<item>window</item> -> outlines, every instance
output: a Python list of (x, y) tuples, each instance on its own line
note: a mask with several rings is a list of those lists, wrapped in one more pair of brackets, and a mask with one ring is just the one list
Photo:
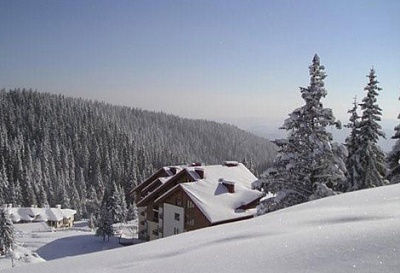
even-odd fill
[(156, 211), (153, 211), (153, 221), (158, 221), (159, 215), (160, 214)]
[(194, 225), (194, 219), (188, 219), (187, 221), (187, 225), (195, 226)]
[(181, 199), (177, 198), (175, 200), (175, 204), (178, 206), (182, 206), (182, 203)]
[(188, 209), (193, 208), (194, 208), (194, 204), (191, 200), (187, 200), (186, 205), (186, 206)]
[(175, 228), (174, 226), (174, 234), (179, 234), (179, 228)]
[(177, 221), (180, 221), (180, 214), (179, 213), (175, 213), (174, 215), (174, 219)]

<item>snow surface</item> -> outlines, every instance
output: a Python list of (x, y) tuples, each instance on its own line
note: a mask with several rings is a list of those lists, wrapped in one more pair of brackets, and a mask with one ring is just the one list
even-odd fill
[(392, 185), (373, 189), (354, 192), (317, 200), (244, 221), (212, 227), (165, 238), (137, 245), (116, 249), (29, 265), (29, 269), (25, 266), (2, 270), (2, 272), (29, 272), (33, 273), (56, 272), (108, 272), (113, 273), (150, 272), (219, 272), (272, 272), (276, 273), (297, 272), (400, 272), (400, 185)]
[[(86, 221), (79, 221), (71, 228), (56, 229), (49, 227), (46, 223), (42, 222), (18, 224), (14, 225), (16, 232), (15, 236), (17, 243), (12, 254), (15, 260), (16, 266), (22, 266), (27, 269), (27, 263), (34, 263), (63, 258), (70, 256), (74, 256), (121, 247), (123, 246), (119, 242), (119, 238), (110, 238), (110, 241), (103, 242), (102, 237), (96, 237), (93, 230), (89, 228)], [(121, 236), (123, 243), (139, 242), (133, 238), (137, 237), (137, 221), (133, 221), (128, 224), (115, 224), (114, 228)], [(11, 260), (7, 257), (2, 256), (0, 259), (0, 269), (11, 267)]]

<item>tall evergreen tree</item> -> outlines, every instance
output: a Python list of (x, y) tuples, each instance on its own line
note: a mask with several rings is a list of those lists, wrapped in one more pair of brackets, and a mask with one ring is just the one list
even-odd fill
[(113, 223), (124, 222), (126, 222), (127, 214), (127, 206), (125, 200), (125, 195), (122, 188), (121, 187), (116, 185), (115, 180), (112, 185), (112, 188), (108, 189), (105, 194), (103, 200), (103, 205), (105, 205), (108, 209), (112, 216), (112, 219)]
[(350, 114), (349, 123), (345, 126), (351, 130), (349, 136), (345, 140), (345, 144), (347, 148), (348, 154), (346, 161), (347, 175), (347, 184), (343, 189), (343, 191), (350, 191), (355, 189), (360, 182), (360, 176), (362, 172), (360, 164), (360, 156), (358, 150), (361, 144), (360, 126), (360, 117), (357, 112), (358, 106), (356, 98), (354, 97), (353, 108), (348, 111)]
[(137, 206), (135, 202), (133, 202), (133, 204), (132, 202), (128, 208), (127, 219), (129, 221), (134, 220), (138, 218), (138, 210)]
[(103, 197), (102, 204), (100, 209), (99, 216), (96, 222), (96, 236), (99, 236), (103, 237), (103, 241), (105, 241), (106, 236), (109, 240), (109, 237), (113, 235), (113, 230), (112, 225), (114, 222), (114, 212), (113, 212), (111, 203), (112, 203), (111, 193), (107, 190), (104, 195)]
[(128, 208), (125, 196), (126, 196), (125, 192), (122, 186), (120, 184), (118, 187), (117, 198), (117, 202), (120, 204), (121, 210), (119, 217), (118, 222), (126, 222), (128, 217)]
[(81, 199), (79, 195), (78, 191), (76, 187), (75, 182), (72, 182), (68, 190), (68, 192), (70, 203), (70, 207), (76, 210), (77, 211), (77, 215), (76, 217), (78, 221), (82, 215), (82, 208)]
[(0, 162), (0, 205), (3, 204), (5, 204), (7, 201), (7, 196), (9, 189), (10, 186), (8, 180), (5, 167), (3, 162)]
[[(388, 155), (387, 158), (387, 163), (389, 171), (388, 170), (387, 178), (392, 184), (399, 183), (400, 181), (400, 125), (399, 125), (394, 128), (395, 132), (394, 136), (392, 136), (392, 139), (396, 139), (397, 140), (391, 151)], [(397, 118), (400, 119), (400, 113)]]
[[(288, 132), (287, 140), (276, 142), (280, 148), (278, 156), (274, 164), (274, 168), (271, 174), (273, 177), (267, 187), (269, 191), (277, 193), (279, 203), (276, 208), (288, 206), (303, 202), (311, 199), (318, 198), (333, 194), (332, 189), (341, 187), (345, 180), (344, 170), (340, 169), (339, 166), (344, 166), (342, 158), (334, 153), (332, 146), (332, 135), (326, 129), (327, 126), (335, 126), (340, 128), (340, 122), (336, 121), (331, 109), (323, 107), (321, 101), (327, 94), (324, 84), (325, 77), (324, 66), (320, 64), (320, 58), (315, 55), (309, 68), (310, 78), (310, 85), (306, 88), (301, 88), (301, 95), (305, 102), (305, 105), (293, 111), (285, 121), (282, 128)], [(338, 166), (338, 161), (342, 161)]]
[[(3, 250), (6, 254), (9, 254), (14, 248), (15, 239), (14, 234), (14, 227), (12, 222), (9, 216), (8, 210), (4, 208), (0, 208), (0, 245)], [(12, 260), (12, 265), (14, 266), (13, 262), (13, 258)], [(9, 256), (12, 258), (12, 255)]]
[(378, 145), (377, 142), (380, 137), (385, 137), (380, 124), (378, 123), (381, 119), (382, 111), (377, 102), (377, 97), (382, 89), (377, 86), (378, 82), (376, 79), (375, 70), (371, 68), (369, 75), (367, 75), (369, 81), (367, 85), (364, 89), (367, 93), (366, 97), (362, 100), (361, 107), (362, 113), (361, 120), (359, 124), (360, 136), (360, 145), (357, 152), (360, 159), (361, 172), (359, 184), (353, 186), (353, 190), (369, 188), (384, 185), (388, 183), (385, 179), (386, 168), (384, 160), (385, 158), (384, 153)]
[(37, 204), (40, 207), (44, 207), (48, 205), (47, 196), (46, 192), (44, 188), (44, 177), (42, 171), (41, 162), (38, 158), (35, 162), (35, 170), (32, 177), (34, 186), (35, 184), (35, 192), (36, 196)]
[(7, 199), (7, 203), (12, 204), (14, 205), (12, 206), (21, 206), (23, 201), (22, 192), (22, 190), (20, 185), (19, 180), (14, 181), (16, 182), (11, 183), (8, 191)]

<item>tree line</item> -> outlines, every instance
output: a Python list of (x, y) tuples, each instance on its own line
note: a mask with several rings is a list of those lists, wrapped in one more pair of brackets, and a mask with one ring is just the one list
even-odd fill
[(186, 119), (163, 113), (152, 112), (130, 107), (116, 106), (101, 102), (81, 99), (23, 89), (4, 90), (0, 91), (0, 204), (12, 204), (16, 206), (53, 206), (60, 203), (62, 207), (77, 209), (79, 217), (88, 217), (98, 210), (106, 193), (124, 196), (128, 207), (133, 203), (125, 194), (161, 166), (195, 162), (201, 162), (209, 164), (219, 164), (225, 160), (245, 161), (253, 171), (260, 172), (270, 165), (276, 153), (276, 146), (264, 138), (258, 137), (230, 125), (207, 121)]
[(294, 110), (284, 122), (282, 129), (287, 131), (287, 138), (275, 142), (279, 148), (278, 155), (272, 166), (263, 175), (263, 182), (261, 186), (265, 191), (274, 193), (275, 197), (263, 200), (259, 207), (259, 215), (264, 213), (308, 201), (340, 193), (381, 186), (400, 182), (400, 126), (395, 127), (395, 133), (393, 138), (398, 140), (390, 153), (386, 156), (377, 143), (380, 138), (385, 136), (379, 123), (381, 119), (382, 111), (377, 102), (377, 97), (382, 89), (379, 87), (375, 70), (371, 69), (367, 76), (368, 80), (365, 90), (366, 94), (360, 103), (355, 100), (352, 107), (349, 111), (350, 116), (349, 121), (345, 126), (350, 128), (350, 134), (346, 139), (344, 145), (332, 142), (332, 134), (325, 129), (329, 126), (334, 126), (340, 129), (342, 124), (334, 118), (332, 109), (324, 108), (321, 101), (327, 94), (324, 82), (326, 75), (325, 68), (320, 62), (319, 56), (315, 55), (309, 68), (310, 80), (309, 86), (305, 88), (300, 88), (301, 96), (304, 101), (304, 105)]

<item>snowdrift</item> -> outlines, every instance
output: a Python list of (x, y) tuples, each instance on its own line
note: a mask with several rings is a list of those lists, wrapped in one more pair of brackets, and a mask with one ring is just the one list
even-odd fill
[(29, 272), (33, 273), (54, 272), (109, 272), (114, 273), (149, 272), (219, 272), (283, 272), (400, 272), (400, 185), (392, 185), (373, 189), (344, 194), (307, 203), (245, 221), (213, 227), (128, 247), (29, 265), (29, 269), (25, 266), (4, 270), (4, 272)]

